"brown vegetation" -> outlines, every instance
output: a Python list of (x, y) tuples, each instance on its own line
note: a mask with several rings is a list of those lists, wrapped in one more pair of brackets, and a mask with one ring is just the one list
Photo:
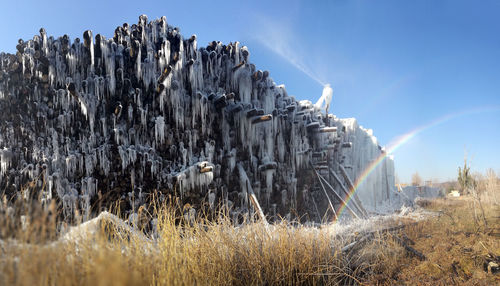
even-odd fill
[(424, 253), (427, 259), (423, 261), (414, 258), (402, 256), (392, 257), (387, 257), (381, 261), (381, 271), (371, 277), (368, 284), (387, 285), (402, 284), (400, 285), (498, 285), (500, 281), (500, 274), (488, 272), (488, 262), (500, 260), (500, 207), (488, 201), (483, 203), (488, 228), (482, 221), (474, 220), (474, 200), (471, 196), (451, 199), (440, 199), (432, 201), (424, 201), (425, 208), (436, 212), (436, 216), (407, 226), (404, 231), (408, 238), (414, 243), (412, 246)]
[(274, 225), (255, 223), (234, 227), (223, 213), (214, 221), (199, 218), (195, 223), (185, 220), (177, 208), (165, 205), (155, 212), (159, 217), (159, 237), (154, 241), (139, 231), (135, 233), (125, 231), (110, 220), (101, 221), (98, 233), (87, 232), (82, 239), (61, 239), (61, 234), (56, 241), (54, 235), (59, 232), (50, 215), (43, 217), (38, 214), (29, 216), (28, 223), (9, 222), (11, 216), (2, 213), (3, 225), (10, 225), (9, 233), (3, 233), (4, 240), (0, 240), (0, 285), (264, 285), (276, 285), (359, 284), (362, 277), (367, 275), (377, 256), (372, 250), (354, 250), (345, 255), (340, 248), (348, 241), (338, 238), (327, 228), (316, 228), (293, 225), (285, 222)]
[(268, 225), (257, 222), (234, 227), (223, 211), (207, 214), (194, 222), (183, 215), (183, 209), (169, 204), (151, 206), (153, 214), (158, 216), (158, 232), (155, 240), (138, 231), (134, 234), (122, 230), (110, 221), (101, 221), (99, 232), (86, 234), (82, 240), (61, 239), (67, 227), (59, 221), (55, 204), (43, 209), (37, 204), (20, 200), (13, 205), (3, 200), (0, 206), (0, 285), (239, 285), (328, 285), (332, 284), (353, 285), (449, 285), (454, 284), (477, 285), (494, 285), (500, 283), (500, 276), (494, 265), (500, 261), (500, 213), (498, 179), (492, 171), (479, 181), (476, 196), (420, 201), (419, 205), (435, 214), (424, 220), (416, 221), (405, 218), (386, 219), (384, 225), (377, 223), (366, 229), (355, 229), (351, 232), (338, 233), (330, 226), (314, 227), (299, 226), (290, 222)]

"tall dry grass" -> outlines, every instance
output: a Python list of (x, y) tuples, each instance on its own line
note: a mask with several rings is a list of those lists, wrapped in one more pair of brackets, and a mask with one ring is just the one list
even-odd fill
[(285, 221), (271, 226), (257, 222), (235, 227), (223, 212), (218, 212), (215, 216), (198, 218), (195, 223), (185, 221), (179, 210), (171, 205), (163, 205), (154, 211), (158, 218), (158, 235), (154, 240), (139, 231), (128, 231), (111, 220), (101, 218), (96, 232), (86, 231), (80, 239), (64, 236), (54, 214), (35, 207), (19, 207), (28, 213), (23, 228), (16, 215), (8, 214), (4, 207), (1, 212), (2, 236), (0, 242), (0, 285), (304, 285), (361, 284), (364, 276), (368, 275), (382, 254), (392, 255), (388, 249), (375, 240), (372, 245), (379, 245), (377, 253), (359, 250), (344, 254), (340, 250), (344, 244), (342, 239), (335, 238), (328, 229), (293, 226)]
[(481, 193), (482, 199), (487, 202), (493, 203), (500, 206), (500, 182), (498, 177), (494, 170), (490, 168), (486, 170), (485, 174), (482, 178), (479, 185), (482, 191)]
[[(62, 222), (55, 203), (43, 208), (34, 200), (21, 200), (11, 203), (3, 200), (0, 206), (0, 285), (339, 285), (370, 284), (391, 285), (405, 281), (411, 284), (445, 283), (492, 281), (482, 268), (486, 252), (498, 253), (498, 206), (493, 199), (483, 201), (487, 226), (474, 218), (473, 197), (464, 198), (427, 201), (423, 207), (435, 212), (436, 216), (414, 223), (404, 219), (398, 219), (380, 227), (386, 228), (399, 223), (409, 225), (397, 233), (391, 232), (377, 233), (369, 240), (345, 251), (341, 249), (366, 235), (368, 229), (339, 234), (327, 226), (316, 228), (297, 225), (285, 221), (272, 225), (255, 222), (235, 227), (224, 210), (202, 213), (194, 222), (183, 215), (183, 209), (175, 203), (155, 204), (148, 208), (147, 214), (158, 219), (158, 230), (154, 237), (130, 226), (115, 216), (99, 216), (94, 224), (84, 223), (68, 231), (68, 226)], [(403, 234), (416, 244), (410, 244), (426, 255), (429, 260), (419, 261), (409, 255), (400, 244)], [(496, 190), (495, 180), (491, 180), (491, 190)]]
[[(405, 226), (404, 232), (411, 242), (411, 246), (425, 254), (427, 259), (422, 261), (402, 255), (387, 257), (381, 256), (378, 268), (374, 270), (368, 281), (369, 284), (384, 285), (402, 284), (407, 285), (500, 285), (500, 278), (498, 274), (489, 273), (485, 267), (491, 257), (500, 257), (500, 207), (490, 200), (483, 200), (483, 206), (487, 228), (482, 221), (474, 218), (474, 204), (475, 198), (469, 195), (457, 198), (449, 198), (418, 201), (420, 205), (435, 214), (424, 220)], [(392, 250), (398, 250), (395, 246)]]

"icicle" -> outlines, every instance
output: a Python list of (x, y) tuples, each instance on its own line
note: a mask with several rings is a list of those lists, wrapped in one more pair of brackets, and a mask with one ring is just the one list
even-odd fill
[(163, 116), (160, 116), (155, 119), (155, 141), (161, 143), (159, 144), (163, 144), (164, 143), (165, 135), (165, 122)]
[(133, 107), (132, 105), (128, 105), (127, 114), (128, 112), (128, 119), (129, 123), (133, 122)]
[(126, 147), (122, 146), (118, 146), (118, 150), (122, 165), (122, 172), (124, 172), (127, 167), (129, 162), (128, 153), (126, 149)]
[(188, 154), (187, 149), (184, 148), (184, 146), (183, 142), (180, 142), (179, 146), (179, 150), (181, 154), (182, 162), (182, 166), (183, 168), (187, 166), (187, 160), (187, 152)]
[(66, 175), (67, 177), (72, 176), (75, 174), (76, 170), (76, 162), (77, 164), (76, 158), (74, 155), (70, 155), (66, 157)]
[(145, 109), (139, 107), (140, 114), (141, 120), (141, 125), (144, 130), (147, 126), (147, 114), (148, 112), (147, 108)]
[(141, 44), (137, 41), (136, 40), (136, 45), (138, 46), (136, 59), (135, 62), (135, 74), (137, 78), (137, 79), (141, 80), (142, 79), (142, 75), (141, 62), (142, 62), (141, 55), (141, 50), (142, 50), (140, 46)]
[(212, 209), (213, 210), (215, 206), (215, 200), (216, 196), (214, 192), (213, 191), (209, 193), (208, 198), (209, 205), (210, 209)]
[(10, 168), (12, 158), (12, 154), (10, 150), (5, 147), (4, 146), (3, 150), (0, 150), (0, 178), (6, 174), (7, 173), (7, 169)]

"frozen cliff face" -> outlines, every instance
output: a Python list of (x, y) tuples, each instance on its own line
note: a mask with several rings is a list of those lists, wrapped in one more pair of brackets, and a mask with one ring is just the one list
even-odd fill
[[(341, 163), (351, 178), (359, 178), (364, 175), (365, 170), (382, 155), (385, 154), (385, 149), (378, 144), (378, 142), (371, 129), (366, 129), (358, 125), (357, 120), (352, 118), (345, 119), (336, 119), (337, 126), (342, 132), (341, 138), (343, 142), (352, 142), (351, 148), (342, 148), (339, 154)], [(363, 206), (369, 211), (378, 213), (383, 212), (392, 211), (401, 207), (399, 196), (396, 191), (395, 182), (394, 164), (392, 155), (389, 155), (366, 174), (366, 178), (360, 180), (356, 193)]]
[[(30, 188), (46, 205), (55, 198), (63, 209), (66, 219), (72, 220), (77, 212), (88, 218), (90, 214), (114, 203), (119, 203), (121, 210), (133, 216), (141, 206), (146, 205), (153, 192), (160, 192), (159, 199), (170, 195), (196, 208), (223, 204), (230, 207), (234, 220), (240, 220), (253, 213), (253, 207), (249, 202), (249, 192), (254, 192), (264, 212), (271, 217), (296, 215), (304, 220), (320, 220), (328, 209), (337, 210), (345, 195), (346, 178), (332, 179), (330, 169), (338, 173), (340, 165), (351, 164), (352, 180), (380, 150), (369, 135), (365, 141), (354, 126), (349, 131), (337, 134), (338, 127), (343, 123), (327, 113), (332, 97), (332, 89), (326, 86), (320, 102), (298, 101), (288, 95), (284, 87), (275, 84), (267, 71), (258, 70), (250, 61), (250, 50), (238, 42), (226, 44), (214, 41), (199, 49), (196, 34), (184, 39), (179, 28), (168, 25), (165, 17), (151, 21), (143, 14), (137, 24), (116, 27), (113, 39), (85, 30), (82, 39), (71, 40), (67, 35), (56, 38), (48, 35), (44, 29), (30, 40), (19, 40), (16, 54), (0, 54), (0, 191), (13, 198), (31, 182)], [(362, 189), (362, 203), (374, 207), (390, 195), (386, 186), (393, 185), (392, 164)], [(363, 207), (358, 204), (349, 207), (353, 216), (361, 216)], [(344, 151), (350, 143), (353, 147), (350, 152)], [(343, 153), (352, 155), (344, 160)]]

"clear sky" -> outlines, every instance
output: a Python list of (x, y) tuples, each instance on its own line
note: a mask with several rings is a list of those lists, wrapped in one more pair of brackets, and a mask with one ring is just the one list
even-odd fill
[(356, 117), (362, 126), (373, 129), (381, 145), (388, 145), (402, 135), (423, 126), (428, 126), (394, 151), (396, 171), (401, 181), (409, 181), (413, 172), (418, 171), (424, 179), (454, 179), (466, 149), (473, 170), (482, 172), (488, 167), (500, 172), (500, 1), (440, 1), (436, 0), (420, 1), (292, 1), (250, 1), (244, 4), (237, 1), (119, 1), (105, 0), (65, 1), (2, 1), (0, 16), (0, 51), (14, 52), (18, 38), (29, 39), (44, 26), (49, 35), (60, 36), (67, 33), (71, 38), (81, 37), (84, 30), (90, 29), (110, 38), (115, 28), (125, 22), (136, 23), (140, 14), (146, 14), (151, 20), (165, 15), (169, 24), (180, 27), (185, 38), (196, 33), (200, 47), (215, 39), (224, 42), (239, 41), (250, 48), (252, 62), (260, 69), (268, 70), (277, 84), (285, 84), (290, 95), (315, 102), (322, 93), (322, 83), (330, 83), (334, 91), (334, 98), (329, 111), (340, 117)]

